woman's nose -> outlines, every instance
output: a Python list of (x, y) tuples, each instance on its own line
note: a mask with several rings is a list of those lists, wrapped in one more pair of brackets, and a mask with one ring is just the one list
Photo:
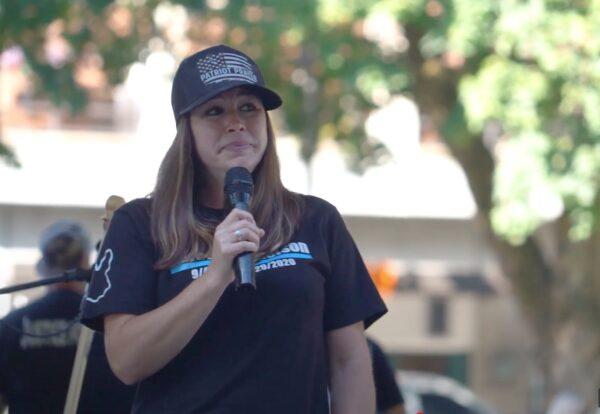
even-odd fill
[(240, 117), (238, 113), (234, 111), (230, 112), (226, 118), (227, 125), (226, 123), (227, 132), (232, 132), (245, 131), (245, 125), (243, 121)]

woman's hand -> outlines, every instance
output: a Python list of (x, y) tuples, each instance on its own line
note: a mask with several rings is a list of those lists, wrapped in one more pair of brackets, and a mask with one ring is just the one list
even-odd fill
[(216, 227), (213, 241), (212, 252), (212, 262), (211, 267), (217, 276), (224, 279), (228, 284), (234, 280), (234, 274), (232, 266), (234, 258), (238, 255), (245, 252), (257, 252), (260, 245), (260, 238), (266, 233), (257, 226), (252, 215), (248, 212), (238, 209), (233, 209), (223, 221)]
[(128, 384), (136, 383), (161, 369), (174, 358), (187, 344), (211, 313), (226, 287), (233, 281), (234, 275), (232, 267), (233, 259), (240, 253), (258, 251), (260, 239), (264, 234), (263, 230), (258, 228), (251, 214), (235, 208), (216, 229), (211, 254), (212, 260), (207, 277), (201, 277), (191, 283), (173, 299), (157, 308), (141, 315), (125, 314), (117, 314), (107, 315), (104, 319), (106, 352), (112, 369), (121, 380)]

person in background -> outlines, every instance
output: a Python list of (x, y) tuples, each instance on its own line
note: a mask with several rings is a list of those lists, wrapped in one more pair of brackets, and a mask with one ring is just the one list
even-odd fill
[(125, 204), (125, 199), (120, 196), (116, 195), (112, 195), (107, 198), (105, 204), (105, 208), (104, 213), (101, 217), (102, 227), (105, 233), (107, 231), (115, 211), (123, 205)]
[[(80, 329), (78, 318), (84, 283), (75, 281), (48, 285), (46, 294), (29, 304), (8, 314), (0, 325), (0, 392), (11, 414), (28, 413), (62, 413), (66, 396)], [(42, 232), (40, 242), (42, 257), (36, 265), (38, 276), (43, 278), (61, 276), (65, 271), (77, 268), (86, 270), (89, 266), (89, 256), (90, 244), (89, 237), (80, 224), (70, 220), (61, 220), (52, 224)]]
[[(281, 97), (266, 87), (259, 69), (250, 56), (221, 44), (199, 52), (181, 61), (172, 88), (172, 103), (177, 129), (176, 136), (162, 163), (154, 191), (150, 197), (131, 201), (116, 211), (100, 251), (84, 307), (83, 322), (94, 330), (104, 331), (108, 359), (115, 374), (127, 384), (139, 383), (133, 407), (133, 413), (274, 414), (364, 414), (376, 411), (371, 363), (364, 330), (387, 311), (373, 284), (360, 255), (337, 209), (322, 199), (290, 192), (282, 186), (273, 130), (267, 112), (281, 106)], [(227, 171), (239, 166), (251, 173), (254, 189), (249, 211), (228, 208), (222, 191)], [(256, 290), (235, 290), (233, 260), (245, 251), (255, 254)]]
[(403, 397), (397, 383), (393, 366), (390, 363), (384, 352), (378, 344), (371, 338), (367, 336), (367, 340), (371, 354), (376, 395), (376, 402), (377, 412), (381, 414), (405, 414)]
[[(74, 281), (66, 283), (57, 283), (48, 285), (46, 294), (30, 304), (8, 314), (0, 324), (0, 396), (11, 414), (63, 413), (81, 327), (78, 319), (85, 282)], [(93, 340), (78, 410), (78, 414), (124, 414), (130, 412), (135, 388), (125, 386), (114, 375), (108, 366), (104, 349), (103, 338), (99, 337)], [(42, 232), (40, 240), (41, 258), (36, 265), (37, 275), (43, 278), (56, 277), (74, 269), (85, 271), (89, 268), (90, 240), (88, 234), (80, 224), (72, 220), (61, 220), (52, 224)]]
[[(100, 218), (102, 224), (103, 232), (106, 233), (115, 211), (120, 207), (125, 204), (125, 199), (120, 196), (116, 195), (112, 195), (107, 198), (105, 205), (104, 213), (103, 213)], [(99, 251), (101, 246), (102, 240), (99, 240), (95, 246), (96, 251)]]

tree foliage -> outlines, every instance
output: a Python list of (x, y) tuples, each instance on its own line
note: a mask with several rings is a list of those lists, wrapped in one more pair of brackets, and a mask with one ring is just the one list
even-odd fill
[[(108, 85), (117, 84), (125, 78), (127, 66), (138, 59), (149, 38), (155, 34), (151, 13), (157, 2), (153, 0), (145, 1), (145, 7), (137, 7), (135, 2), (115, 2), (111, 0), (50, 0), (46, 1), (24, 0), (3, 0), (0, 4), (0, 52), (16, 45), (23, 50), (34, 87), (34, 95), (44, 97), (58, 107), (64, 108), (73, 113), (83, 110), (88, 100), (87, 94), (75, 75), (79, 66), (92, 61), (106, 79)], [(7, 160), (12, 163), (16, 161), (9, 149), (0, 142), (0, 154), (6, 154)]]

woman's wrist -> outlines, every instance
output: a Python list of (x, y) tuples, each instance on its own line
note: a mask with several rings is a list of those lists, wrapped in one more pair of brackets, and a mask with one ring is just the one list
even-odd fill
[(205, 281), (209, 288), (213, 289), (224, 290), (231, 282), (227, 276), (223, 273), (221, 269), (211, 266), (210, 265), (205, 274)]

